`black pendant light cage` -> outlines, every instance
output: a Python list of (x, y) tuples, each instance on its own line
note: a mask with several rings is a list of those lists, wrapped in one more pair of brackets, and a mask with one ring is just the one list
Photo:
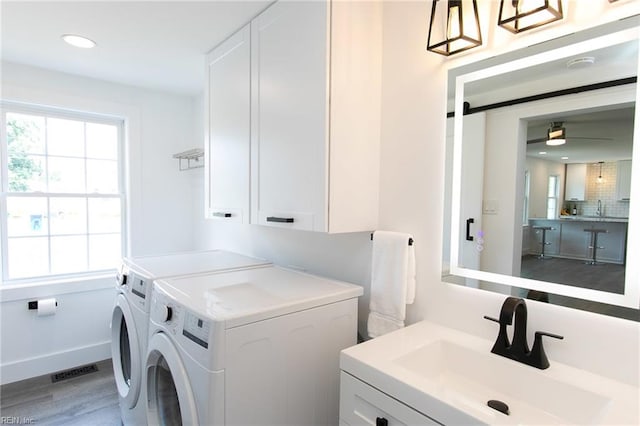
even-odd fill
[[(524, 0), (501, 0), (500, 4), (498, 25), (514, 33), (517, 33), (542, 26), (555, 21), (563, 19), (562, 0), (554, 0), (552, 6), (550, 0), (540, 0), (540, 6), (523, 11), (519, 9)], [(507, 17), (504, 15), (513, 15)]]
[[(477, 4), (476, 0), (433, 0), (432, 7), (427, 44), (427, 50), (446, 56), (449, 56), (482, 45), (482, 41)], [(456, 31), (453, 35), (454, 28)]]

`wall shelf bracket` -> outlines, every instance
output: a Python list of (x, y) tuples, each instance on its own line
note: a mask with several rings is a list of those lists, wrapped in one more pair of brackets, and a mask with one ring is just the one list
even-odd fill
[(204, 167), (204, 162), (201, 160), (204, 156), (204, 150), (200, 148), (195, 148), (193, 149), (174, 154), (172, 157), (179, 160), (179, 170), (181, 171), (193, 169), (200, 168)]

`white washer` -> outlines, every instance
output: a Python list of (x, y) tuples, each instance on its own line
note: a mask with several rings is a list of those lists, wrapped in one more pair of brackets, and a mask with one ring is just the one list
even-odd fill
[(357, 343), (357, 299), (363, 292), (361, 287), (274, 266), (214, 275), (156, 281), (153, 289), (146, 368), (147, 418), (150, 425), (318, 425), (337, 424), (339, 412), (339, 351)]
[(125, 425), (146, 425), (145, 392), (143, 384), (144, 365), (147, 346), (149, 314), (152, 284), (155, 279), (256, 267), (270, 265), (266, 261), (220, 250), (189, 252), (160, 256), (129, 258), (124, 258), (120, 273), (118, 277), (116, 300), (112, 316), (112, 360), (119, 398), (122, 420)]

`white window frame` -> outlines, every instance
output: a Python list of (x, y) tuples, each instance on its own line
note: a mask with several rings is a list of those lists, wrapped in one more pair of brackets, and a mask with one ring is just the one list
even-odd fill
[[(559, 197), (560, 175), (549, 175), (547, 179), (547, 190), (546, 215), (547, 219), (557, 219), (559, 210), (560, 201)], [(549, 188), (550, 182), (552, 178), (555, 179), (555, 185), (553, 189), (554, 194), (549, 196)], [(555, 206), (553, 209), (553, 214), (549, 215), (551, 200), (554, 200)]]
[[(8, 241), (7, 218), (7, 197), (46, 197), (49, 201), (53, 198), (63, 197), (88, 199), (92, 198), (103, 199), (120, 199), (120, 246), (121, 254), (125, 255), (127, 248), (127, 194), (125, 152), (125, 132), (126, 122), (124, 118), (92, 112), (71, 111), (66, 109), (13, 102), (1, 101), (0, 106), (0, 239), (0, 252), (2, 259), (0, 266), (0, 276), (3, 284), (16, 284), (56, 280), (67, 278), (100, 275), (113, 269), (89, 270), (71, 273), (39, 275), (31, 277), (9, 278), (8, 261)], [(118, 194), (70, 193), (34, 192), (8, 192), (8, 162), (6, 117), (8, 113), (14, 113), (34, 115), (41, 115), (53, 118), (69, 119), (94, 123), (115, 125), (118, 129), (118, 148), (117, 153), (118, 175)], [(48, 250), (48, 262), (51, 266), (51, 250)], [(50, 229), (46, 236), (50, 247)], [(45, 152), (45, 159), (50, 156)]]

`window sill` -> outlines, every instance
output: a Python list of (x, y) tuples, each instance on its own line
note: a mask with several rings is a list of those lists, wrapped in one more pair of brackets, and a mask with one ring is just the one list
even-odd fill
[(46, 297), (68, 293), (79, 293), (106, 289), (115, 288), (115, 279), (116, 271), (112, 270), (71, 276), (60, 276), (53, 278), (49, 277), (41, 279), (16, 280), (4, 282), (0, 289), (0, 301), (1, 303), (37, 297)]

